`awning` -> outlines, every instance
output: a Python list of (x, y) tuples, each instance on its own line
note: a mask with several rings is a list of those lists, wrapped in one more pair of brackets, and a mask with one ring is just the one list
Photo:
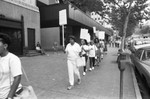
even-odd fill
[(71, 4), (53, 4), (55, 5), (51, 5), (45, 6), (40, 8), (41, 20), (41, 28), (52, 27), (53, 27), (59, 26), (59, 11), (65, 9), (67, 10), (67, 21), (68, 21), (67, 25), (77, 25), (82, 27), (85, 28), (92, 30), (94, 26), (95, 27), (96, 27), (97, 30), (101, 31), (105, 31), (106, 34), (111, 35), (111, 32), (110, 32), (104, 27), (94, 20), (88, 15), (83, 12), (77, 8), (75, 7)]

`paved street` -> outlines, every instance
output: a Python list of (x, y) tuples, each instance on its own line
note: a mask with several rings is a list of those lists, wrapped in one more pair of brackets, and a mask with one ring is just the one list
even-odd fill
[[(25, 69), (30, 80), (39, 99), (119, 99), (119, 91), (120, 73), (116, 62), (117, 56), (117, 50), (119, 49), (113, 48), (109, 48), (108, 54), (104, 57), (103, 61), (100, 63), (100, 67), (97, 67), (91, 72), (88, 71), (86, 76), (82, 76), (82, 83), (79, 85), (75, 85), (75, 87), (71, 90), (67, 90), (67, 86), (69, 85), (68, 80), (68, 76), (66, 62), (66, 56), (63, 52), (58, 55), (51, 53), (53, 52), (48, 52), (49, 56), (44, 55), (46, 56), (27, 57), (23, 57), (21, 58), (23, 66)], [(136, 99), (131, 72), (130, 67), (127, 66), (124, 77), (124, 99)], [(22, 80), (23, 84), (27, 84), (25, 81), (24, 76)], [(82, 68), (80, 69), (81, 73), (82, 73)]]

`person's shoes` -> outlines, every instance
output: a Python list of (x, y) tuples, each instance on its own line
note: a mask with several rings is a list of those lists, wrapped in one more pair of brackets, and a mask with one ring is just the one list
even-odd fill
[(92, 70), (94, 70), (94, 67), (92, 67)]
[(92, 71), (91, 67), (90, 69), (89, 67), (89, 71)]
[(67, 90), (70, 90), (75, 86), (71, 85), (67, 87)]
[(83, 72), (83, 76), (87, 75), (86, 74), (86, 72)]
[(81, 83), (81, 79), (78, 79), (77, 82), (78, 85), (82, 84)]
[(85, 71), (87, 72), (87, 68)]

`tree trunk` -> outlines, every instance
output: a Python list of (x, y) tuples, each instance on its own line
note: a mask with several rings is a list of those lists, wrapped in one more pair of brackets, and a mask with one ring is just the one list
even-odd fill
[(129, 19), (129, 14), (128, 14), (125, 20), (125, 22), (124, 26), (122, 39), (121, 46), (121, 51), (124, 51), (125, 45), (125, 41), (127, 28)]
[(129, 18), (131, 11), (131, 6), (133, 2), (133, 0), (130, 2), (130, 4), (127, 16), (126, 17), (123, 30), (123, 33), (121, 45), (121, 50), (123, 53), (125, 46), (125, 41), (126, 35), (128, 24)]

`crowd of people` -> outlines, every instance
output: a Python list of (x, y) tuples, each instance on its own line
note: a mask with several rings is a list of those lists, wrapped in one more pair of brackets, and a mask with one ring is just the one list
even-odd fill
[[(78, 44), (76, 41), (74, 36), (70, 36), (69, 39), (70, 42), (67, 45), (65, 49), (65, 51), (67, 54), (67, 64), (68, 68), (69, 80), (70, 85), (66, 88), (69, 90), (73, 88), (74, 86), (74, 74), (76, 74), (78, 78), (78, 79), (77, 83), (80, 84), (81, 82), (81, 78), (79, 70), (79, 68), (77, 65), (77, 60), (75, 60), (82, 56), (85, 62), (84, 66), (82, 66), (83, 68), (83, 75), (85, 76), (88, 70), (91, 71), (95, 69), (95, 66), (99, 66), (99, 62), (103, 59), (103, 51), (107, 51), (106, 42), (105, 42), (102, 40), (97, 39), (97, 38), (88, 42), (84, 39), (81, 40), (81, 44)], [(9, 47), (11, 42), (11, 38), (7, 35), (2, 33), (0, 33), (0, 99), (13, 99), (16, 95), (21, 93), (23, 90), (23, 88), (20, 82), (21, 82), (22, 69), (21, 62), (18, 56), (14, 55), (13, 53), (9, 52), (8, 47)], [(42, 49), (40, 44), (38, 42), (35, 49), (40, 52), (42, 54), (44, 54), (44, 52)], [(87, 65), (89, 59), (89, 67), (88, 69)]]
[[(74, 86), (74, 74), (76, 74), (78, 78), (77, 83), (78, 84), (82, 83), (81, 82), (81, 78), (78, 65), (77, 63), (77, 59), (83, 57), (84, 60), (82, 61), (85, 61), (85, 65), (83, 67), (83, 76), (85, 76), (88, 70), (91, 71), (95, 69), (95, 66), (99, 66), (99, 62), (100, 63), (104, 56), (104, 54), (107, 50), (107, 44), (104, 40), (100, 40), (97, 38), (88, 42), (84, 39), (81, 39), (81, 44), (78, 44), (76, 41), (74, 36), (70, 36), (69, 38), (69, 42), (66, 47), (64, 51), (67, 53), (67, 64), (68, 68), (69, 82), (70, 85), (66, 88), (69, 90), (73, 88)], [(88, 59), (89, 61), (89, 68), (87, 68), (88, 64)]]

